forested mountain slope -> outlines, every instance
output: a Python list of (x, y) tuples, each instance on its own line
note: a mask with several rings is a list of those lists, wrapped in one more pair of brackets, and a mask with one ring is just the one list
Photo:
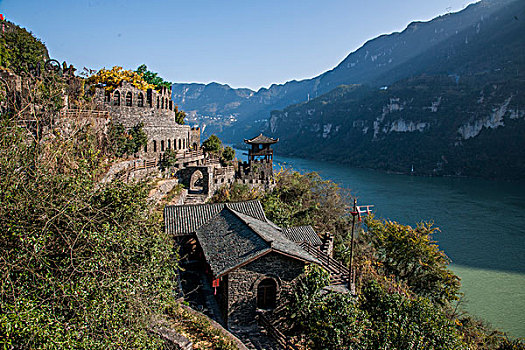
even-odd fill
[[(442, 64), (435, 55), (437, 48), (445, 53), (454, 55), (455, 45), (459, 42), (468, 42), (472, 38), (465, 35), (467, 30), (478, 32), (494, 19), (493, 14), (513, 4), (513, 0), (486, 0), (469, 6), (462, 11), (438, 17), (428, 22), (413, 22), (403, 32), (380, 36), (369, 41), (357, 50), (351, 53), (335, 68), (311, 79), (277, 84), (254, 91), (247, 89), (233, 89), (229, 86), (215, 83), (207, 84), (173, 84), (173, 99), (185, 110), (196, 115), (217, 117), (215, 122), (200, 120), (201, 124), (206, 124), (205, 133), (218, 133), (224, 140), (234, 142), (247, 133), (254, 134), (265, 127), (265, 121), (269, 116), (270, 111), (306, 101), (328, 92), (341, 84), (366, 84), (378, 87), (428, 71), (435, 71)], [(236, 122), (223, 121), (223, 116), (235, 115)]]
[(421, 174), (460, 175), (522, 179), (525, 168), (525, 96), (524, 92), (525, 50), (525, 2), (513, 2), (446, 41), (399, 66), (392, 74), (405, 75), (416, 67), (427, 67), (421, 73), (380, 88), (374, 85), (342, 86), (314, 100), (273, 112), (269, 124), (272, 135), (280, 138), (279, 151), (305, 157), (328, 159), (360, 166), (403, 172), (412, 171)]

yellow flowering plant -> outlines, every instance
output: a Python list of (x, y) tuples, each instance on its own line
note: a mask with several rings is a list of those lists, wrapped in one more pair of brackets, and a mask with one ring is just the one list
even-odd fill
[(87, 79), (87, 82), (93, 84), (103, 84), (106, 91), (111, 92), (121, 85), (123, 81), (127, 81), (132, 85), (137, 88), (145, 91), (149, 89), (154, 89), (157, 87), (155, 85), (147, 83), (142, 77), (142, 75), (130, 70), (123, 70), (123, 67), (115, 66), (110, 70), (103, 68), (93, 75)]

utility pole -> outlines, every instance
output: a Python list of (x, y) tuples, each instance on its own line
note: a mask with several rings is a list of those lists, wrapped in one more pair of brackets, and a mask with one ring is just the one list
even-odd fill
[(357, 206), (357, 200), (355, 197), (352, 211), (351, 213), (353, 218), (352, 219), (351, 239), (350, 256), (349, 277), (349, 287), (352, 295), (355, 295), (355, 284), (353, 276), (354, 271), (353, 270), (353, 260), (354, 240), (355, 222), (356, 218), (359, 214)]
[(349, 279), (349, 287), (352, 295), (356, 295), (355, 280), (355, 273), (353, 265), (353, 260), (355, 233), (355, 228), (356, 216), (360, 223), (361, 219), (361, 214), (366, 215), (371, 214), (371, 209), (374, 205), (357, 206), (357, 200), (358, 199), (354, 198), (353, 208), (351, 212), (352, 216), (351, 242), (350, 253)]

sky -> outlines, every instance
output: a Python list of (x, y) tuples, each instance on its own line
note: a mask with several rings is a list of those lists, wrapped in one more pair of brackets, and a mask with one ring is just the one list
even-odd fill
[(459, 11), (475, 1), (467, 0), (277, 0), (148, 0), (0, 0), (0, 12), (9, 20), (31, 31), (47, 45), (52, 58), (72, 64), (80, 70), (84, 67), (92, 69), (110, 68), (116, 65), (135, 70), (143, 62), (151, 70), (157, 72), (166, 80), (174, 82), (224, 83), (234, 87), (246, 87), (254, 90), (295, 79), (311, 78), (333, 68), (349, 54), (374, 37), (402, 30), (412, 21), (427, 21), (442, 14)]

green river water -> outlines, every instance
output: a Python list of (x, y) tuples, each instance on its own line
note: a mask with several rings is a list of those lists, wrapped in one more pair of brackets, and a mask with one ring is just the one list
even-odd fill
[[(513, 183), (464, 178), (440, 178), (390, 174), (378, 171), (354, 168), (326, 162), (286, 157), (274, 157), (275, 168), (289, 167), (301, 172), (317, 171), (324, 179), (329, 179), (352, 191), (358, 198), (359, 204), (373, 204), (377, 216), (412, 225), (423, 220), (432, 220), (442, 231), (434, 237), (452, 261), (451, 268), (461, 279), (464, 296), (460, 307), (512, 336), (525, 337), (525, 183)], [(238, 159), (247, 159), (240, 150), (236, 150)]]

